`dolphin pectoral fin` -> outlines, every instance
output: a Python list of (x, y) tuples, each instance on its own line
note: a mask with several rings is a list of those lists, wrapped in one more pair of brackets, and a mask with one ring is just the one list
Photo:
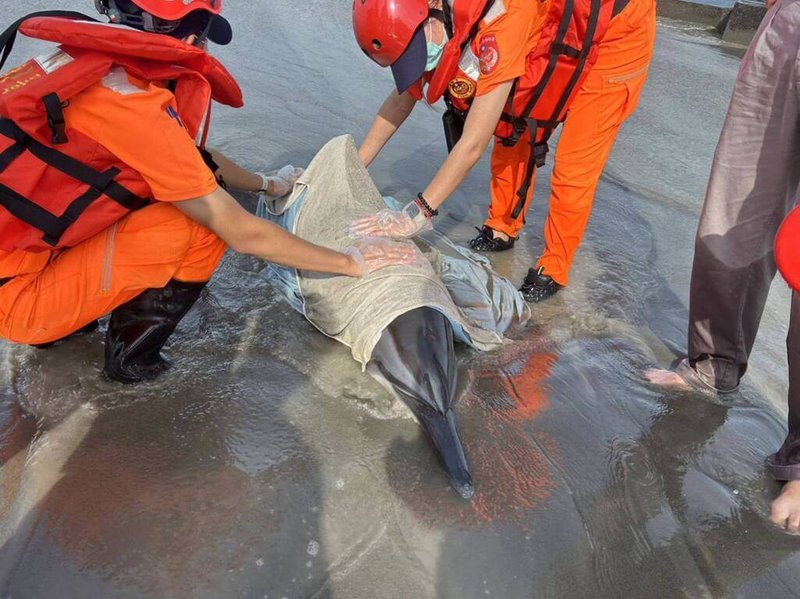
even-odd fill
[(451, 408), (457, 385), (457, 372), (454, 352), (452, 328), (446, 317), (433, 308), (424, 307), (412, 310), (395, 319), (383, 332), (367, 367), (368, 372), (404, 402), (416, 416), (438, 453), (456, 491), (464, 498), (471, 498), (474, 493), (473, 483), (453, 412)]

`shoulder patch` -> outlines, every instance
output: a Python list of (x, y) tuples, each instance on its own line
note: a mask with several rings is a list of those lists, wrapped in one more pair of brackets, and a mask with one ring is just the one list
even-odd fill
[(487, 75), (494, 71), (499, 61), (499, 50), (496, 38), (494, 34), (488, 34), (483, 36), (480, 43), (479, 52), (480, 70), (483, 75)]
[(450, 81), (448, 88), (453, 97), (460, 99), (466, 99), (474, 96), (476, 89), (475, 83), (471, 80), (464, 77), (457, 77)]

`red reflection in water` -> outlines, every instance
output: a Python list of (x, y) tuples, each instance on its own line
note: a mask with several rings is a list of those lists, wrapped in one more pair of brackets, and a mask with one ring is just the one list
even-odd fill
[(483, 365), (475, 380), (459, 400), (458, 411), (459, 426), (476, 488), (475, 497), (469, 502), (460, 500), (436, 478), (434, 484), (429, 470), (423, 473), (409, 460), (390, 460), (390, 477), (397, 492), (415, 511), (420, 518), (431, 523), (466, 526), (498, 520), (523, 522), (526, 512), (542, 504), (555, 487), (551, 461), (558, 461), (558, 449), (547, 435), (533, 429), (531, 424), (549, 405), (546, 381), (556, 360), (555, 355), (549, 352), (530, 352), (530, 348), (509, 347), (488, 364)]

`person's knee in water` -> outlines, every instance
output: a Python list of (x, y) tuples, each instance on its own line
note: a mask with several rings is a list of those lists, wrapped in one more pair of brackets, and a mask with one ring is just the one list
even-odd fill
[[(159, 352), (218, 266), (226, 248), (296, 268), (359, 277), (376, 268), (413, 259), (405, 248), (385, 248), (371, 253), (369, 242), (340, 253), (309, 243), (245, 211), (223, 188), (279, 196), (290, 193), (302, 170), (287, 166), (270, 176), (244, 169), (221, 154), (195, 145), (207, 125), (211, 97), (234, 108), (242, 105), (241, 90), (225, 67), (205, 51), (207, 41), (226, 45), (233, 38), (230, 24), (220, 15), (221, 3), (211, 0), (177, 3), (167, 0), (96, 0), (96, 7), (114, 26), (105, 25), (81, 14), (32, 15), (12, 25), (2, 63), (6, 59), (16, 32), (81, 50), (71, 57), (62, 49), (53, 50), (46, 64), (32, 60), (0, 76), (4, 89), (14, 90), (0, 99), (0, 143), (6, 164), (0, 176), (4, 188), (27, 190), (28, 197), (14, 196), (0, 207), (0, 339), (43, 347), (92, 327), (99, 317), (111, 313), (106, 339), (105, 374), (112, 380), (130, 383), (153, 378), (169, 365)], [(33, 94), (44, 98), (45, 115), (23, 99)], [(31, 168), (30, 153), (43, 159), (43, 171)], [(39, 130), (48, 130), (48, 138), (40, 138)]]

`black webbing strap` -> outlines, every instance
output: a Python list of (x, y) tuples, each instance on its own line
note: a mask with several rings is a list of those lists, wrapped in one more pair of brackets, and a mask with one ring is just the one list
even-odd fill
[(611, 18), (613, 18), (622, 12), (626, 8), (629, 3), (629, 0), (615, 0), (612, 12)]
[[(527, 129), (527, 125), (529, 121), (534, 122), (540, 128), (545, 128), (556, 129), (561, 123), (560, 121), (555, 119), (543, 120), (528, 119), (524, 120), (514, 117), (512, 117), (505, 113), (503, 113), (500, 118), (501, 121), (517, 126), (521, 121), (521, 126), (515, 131), (521, 136)], [(503, 144), (506, 145), (515, 145), (513, 144)]]
[(561, 55), (565, 55), (570, 57), (574, 59), (579, 59), (581, 55), (581, 51), (580, 50), (566, 44), (560, 43), (553, 43), (550, 49), (551, 53)]
[(49, 212), (5, 185), (0, 184), (0, 205), (18, 219), (38, 229), (44, 233), (44, 238), (50, 245), (56, 245), (49, 240), (60, 238), (63, 231), (59, 218)]
[(12, 51), (20, 25), (28, 19), (38, 17), (59, 17), (98, 22), (97, 20), (80, 12), (59, 10), (49, 10), (31, 13), (19, 19), (7, 28), (4, 32), (0, 34), (0, 51), (2, 51), (2, 55), (0, 55), (0, 69), (1, 71)]
[[(592, 47), (602, 7), (602, 0), (592, 0), (591, 10), (582, 47), (577, 57), (579, 62), (572, 74), (565, 90), (558, 102), (550, 118), (546, 121), (535, 121), (529, 117), (538, 99), (555, 68), (558, 57), (558, 53), (552, 53), (546, 70), (524, 112), (523, 117), (530, 132), (531, 140), (531, 150), (525, 178), (517, 193), (518, 201), (512, 213), (514, 219), (518, 218), (524, 207), (535, 169), (544, 165), (548, 149), (547, 141), (558, 123), (558, 119), (581, 76)], [(571, 56), (575, 49), (562, 44), (572, 15), (573, 0), (567, 0), (557, 36), (552, 45), (563, 54)], [(537, 129), (541, 129), (543, 133), (542, 140), (536, 143)], [(514, 123), (516, 133), (518, 123)]]
[(205, 164), (209, 169), (211, 171), (220, 187), (227, 190), (227, 184), (222, 176), (219, 172), (220, 166), (214, 159), (212, 154), (205, 147), (196, 146)]
[[(44, 233), (43, 240), (51, 246), (56, 246), (65, 232), (91, 204), (105, 193), (102, 189), (90, 187), (80, 196), (71, 202), (60, 218), (56, 216), (7, 186), (0, 184), (0, 203), (7, 211), (20, 220), (38, 229)], [(104, 173), (109, 180), (118, 175), (120, 171), (114, 167)]]
[(67, 143), (66, 126), (63, 111), (62, 102), (57, 94), (53, 92), (41, 98), (47, 114), (47, 122), (51, 132), (51, 144), (58, 145)]
[(25, 151), (26, 147), (24, 141), (17, 141), (16, 143), (9, 147), (0, 154), (0, 174), (17, 158)]
[(511, 116), (513, 113), (513, 101), (517, 88), (519, 82), (519, 78), (515, 78), (513, 82), (506, 101), (506, 109), (501, 113), (500, 120), (511, 125), (513, 130), (511, 136), (500, 139), (503, 146), (510, 147), (515, 145), (525, 131), (526, 126), (524, 121), (519, 121)]
[[(519, 218), (520, 214), (524, 209), (533, 178), (536, 169), (544, 166), (549, 148), (548, 141), (553, 129), (549, 128), (543, 128), (540, 123), (529, 119), (528, 125), (531, 135), (530, 152), (526, 169), (525, 178), (516, 193), (518, 199), (511, 215), (513, 219)], [(542, 140), (536, 141), (536, 133), (538, 129), (543, 131)], [(523, 224), (525, 219), (523, 214)]]
[[(71, 202), (60, 218), (58, 228), (54, 235), (46, 233), (43, 239), (46, 243), (55, 246), (65, 232), (91, 204), (105, 193), (102, 189), (89, 187), (86, 192)], [(112, 168), (104, 173), (110, 180), (120, 173), (119, 169)]]
[(448, 35), (448, 39), (453, 39), (454, 35), (452, 16), (452, 9), (449, 1), (445, 0), (442, 5), (442, 9), (443, 21), (447, 35)]
[(566, 106), (567, 103), (584, 70), (586, 61), (591, 51), (602, 8), (602, 0), (591, 0), (591, 10), (588, 23), (578, 64), (573, 72), (569, 82), (554, 111), (551, 120), (556, 119)]
[(138, 209), (149, 203), (149, 199), (138, 196), (115, 181), (113, 177), (117, 175), (108, 175), (115, 169), (110, 169), (106, 171), (98, 171), (63, 153), (53, 148), (49, 148), (28, 135), (11, 120), (0, 118), (0, 134), (23, 143), (27, 149), (40, 160), (86, 185), (96, 189), (127, 209), (131, 211)]
[[(501, 119), (512, 124), (514, 131), (510, 137), (502, 140), (503, 146), (515, 146), (527, 127), (527, 122), (532, 111), (550, 80), (557, 66), (559, 54), (551, 51), (547, 67), (532, 93), (530, 100), (523, 110), (519, 117), (507, 116), (504, 112)], [(566, 0), (563, 13), (555, 38), (550, 47), (566, 48), (564, 41), (571, 21), (574, 4), (574, 0)], [(533, 139), (537, 135), (535, 130), (530, 132)]]
[(57, 150), (45, 146), (26, 133), (11, 120), (0, 118), (0, 134), (17, 142), (0, 153), (0, 172), (7, 168), (13, 160), (27, 150), (44, 163), (88, 186), (86, 191), (70, 203), (60, 218), (7, 186), (0, 184), (0, 205), (18, 219), (42, 231), (44, 241), (53, 246), (57, 245), (64, 233), (92, 203), (104, 194), (131, 212), (149, 203), (149, 199), (138, 196), (115, 181), (115, 177), (120, 174), (120, 169), (112, 167), (104, 171), (98, 171)]
[[(528, 161), (526, 168), (525, 179), (516, 193), (518, 200), (511, 215), (514, 220), (518, 218), (524, 207), (526, 202), (528, 192), (530, 188), (536, 167), (532, 145)], [(523, 214), (523, 225), (525, 222), (525, 217)]]
[[(550, 58), (546, 69), (534, 90), (530, 100), (523, 111), (520, 119), (527, 120), (552, 76), (555, 71), (558, 61), (559, 54), (551, 52)], [(574, 0), (566, 0), (562, 17), (556, 36), (551, 46), (563, 46), (566, 35), (568, 31), (572, 16), (574, 5)], [(535, 137), (535, 131), (531, 131), (532, 137)]]

